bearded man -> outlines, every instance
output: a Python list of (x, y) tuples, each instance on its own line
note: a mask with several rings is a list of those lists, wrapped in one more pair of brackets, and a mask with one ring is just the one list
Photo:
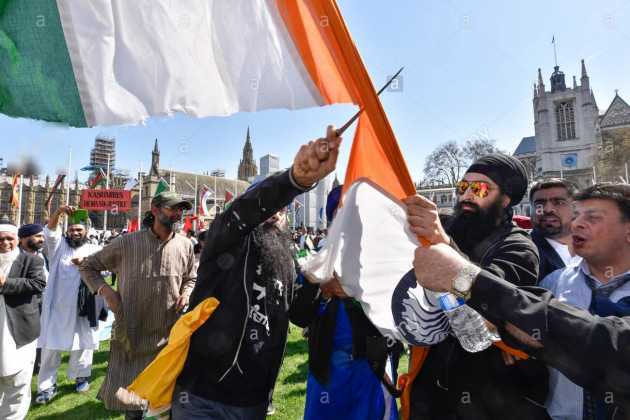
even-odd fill
[[(457, 200), (453, 216), (441, 222), (434, 202), (417, 195), (406, 199), (409, 223), (413, 232), (435, 244), (450, 244), (476, 265), (517, 286), (532, 286), (537, 284), (539, 261), (537, 249), (526, 231), (517, 227), (512, 221), (513, 207), (520, 202), (527, 190), (527, 175), (524, 167), (515, 157), (499, 154), (490, 154), (480, 158), (472, 164), (456, 187)], [(544, 405), (548, 391), (548, 378), (546, 366), (534, 359), (520, 360), (495, 346), (477, 353), (467, 353), (460, 345), (456, 338), (451, 335), (439, 344), (432, 346), (411, 391), (411, 419), (444, 418), (484, 420), (519, 419), (547, 419)], [(445, 323), (435, 323), (437, 328)]]
[(71, 216), (77, 209), (70, 206), (61, 206), (52, 216), (44, 230), (45, 241), (50, 263), (50, 270), (43, 298), (41, 321), (41, 333), (38, 344), (41, 349), (41, 361), (38, 379), (38, 392), (35, 402), (39, 404), (46, 404), (57, 394), (56, 383), (57, 371), (61, 363), (61, 354), (66, 351), (70, 352), (68, 367), (68, 379), (75, 380), (76, 392), (88, 392), (94, 350), (99, 348), (99, 335), (96, 326), (92, 326), (87, 318), (80, 315), (78, 305), (78, 299), (81, 282), (79, 271), (72, 259), (82, 258), (100, 250), (100, 246), (91, 244), (87, 236), (90, 221), (69, 220), (66, 233), (63, 235), (58, 223), (62, 215)]
[[(184, 211), (192, 209), (192, 205), (175, 192), (163, 192), (152, 198), (151, 207), (143, 222), (145, 229), (118, 237), (100, 251), (79, 263), (83, 279), (91, 291), (102, 295), (115, 316), (110, 347), (110, 356), (107, 375), (98, 395), (108, 410), (124, 410), (126, 419), (143, 418), (143, 406), (134, 402), (122, 401), (116, 395), (117, 389), (127, 387), (144, 369), (167, 343), (170, 330), (187, 304), (196, 279), (195, 259), (192, 242), (186, 237), (175, 233), (176, 224), (181, 221)], [(101, 275), (102, 270), (117, 273), (118, 287), (116, 291), (106, 283)]]
[(302, 146), (291, 168), (263, 180), (235, 200), (229, 208), (218, 216), (209, 229), (198, 272), (199, 279), (191, 298), (191, 308), (209, 296), (217, 297), (220, 304), (214, 313), (192, 336), (187, 361), (179, 377), (172, 404), (172, 416), (173, 420), (194, 419), (225, 419), (262, 420), (266, 416), (270, 395), (280, 367), (286, 342), (289, 320), (304, 307), (310, 309), (319, 288), (306, 282), (296, 282), (295, 249), (288, 229), (285, 209), (298, 195), (310, 190), (335, 167), (340, 139), (330, 126), (326, 137)]

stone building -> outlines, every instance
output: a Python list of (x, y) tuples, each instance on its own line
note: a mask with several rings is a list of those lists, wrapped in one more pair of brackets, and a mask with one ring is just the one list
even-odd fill
[[(21, 220), (17, 221), (18, 215), (18, 209), (12, 207), (10, 203), (12, 192), (12, 177), (7, 175), (0, 175), (0, 217), (6, 216), (14, 223), (19, 225), (29, 223), (37, 223), (42, 224), (46, 222), (48, 217), (46, 205), (46, 201), (51, 193), (54, 182), (47, 175), (43, 184), (38, 177), (29, 177), (23, 179), (21, 206)], [(57, 210), (60, 205), (65, 204), (67, 196), (67, 188), (64, 182), (52, 196), (50, 204), (50, 209), (51, 213)], [(78, 206), (80, 198), (81, 190), (86, 188), (76, 180), (70, 186), (70, 205)]]
[(622, 179), (628, 183), (628, 174), (630, 162), (630, 105), (619, 96), (617, 91), (610, 105), (606, 111), (601, 117), (599, 123), (599, 133), (601, 137), (601, 142), (598, 149), (598, 158), (596, 163), (598, 181), (618, 182)]
[[(207, 189), (212, 191), (206, 205), (210, 213), (207, 217), (200, 216), (201, 221), (206, 225), (219, 213), (224, 210), (226, 194), (228, 191), (235, 197), (245, 191), (251, 185), (243, 180), (230, 179), (223, 176), (213, 176), (173, 170), (164, 170), (160, 168), (160, 154), (157, 138), (154, 145), (149, 173), (142, 175), (142, 200), (141, 211), (143, 216), (150, 208), (150, 203), (156, 191), (161, 180), (167, 181), (170, 189), (179, 193), (194, 204), (195, 198), (195, 178), (197, 187), (197, 205), (201, 206), (202, 193)], [(132, 189), (132, 209), (127, 216), (130, 220), (136, 218), (138, 213), (138, 195), (140, 183)]]

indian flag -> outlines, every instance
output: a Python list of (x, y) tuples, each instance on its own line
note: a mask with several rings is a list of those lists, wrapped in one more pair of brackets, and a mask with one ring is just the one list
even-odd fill
[(135, 0), (131, 1), (99, 0), (82, 1), (70, 0), (2, 0), (0, 4), (0, 111), (6, 115), (66, 123), (77, 127), (138, 123), (150, 117), (182, 112), (196, 117), (225, 116), (238, 112), (277, 108), (296, 109), (338, 103), (362, 104), (363, 91), (371, 85), (357, 51), (334, 0)]

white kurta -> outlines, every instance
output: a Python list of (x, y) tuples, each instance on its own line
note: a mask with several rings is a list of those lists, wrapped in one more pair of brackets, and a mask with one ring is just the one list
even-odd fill
[(97, 349), (99, 341), (97, 328), (90, 328), (88, 319), (84, 317), (79, 317), (77, 305), (78, 299), (78, 292), (81, 281), (78, 268), (70, 261), (76, 257), (85, 257), (101, 250), (100, 246), (87, 243), (76, 249), (71, 248), (67, 243), (60, 230), (52, 231), (45, 227), (44, 231), (50, 267), (49, 277), (43, 295), (43, 300), (41, 320), (41, 332), (38, 343), (38, 347), (66, 351), (84, 349)]

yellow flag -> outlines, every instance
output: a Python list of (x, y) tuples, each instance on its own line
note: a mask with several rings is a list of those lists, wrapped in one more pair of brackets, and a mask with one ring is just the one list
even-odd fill
[(192, 333), (204, 323), (220, 304), (216, 298), (207, 298), (196, 306), (193, 310), (180, 318), (171, 329), (168, 344), (132, 383), (127, 390), (148, 401), (149, 405), (149, 412), (160, 412), (170, 407), (176, 380), (180, 373), (187, 357)]

